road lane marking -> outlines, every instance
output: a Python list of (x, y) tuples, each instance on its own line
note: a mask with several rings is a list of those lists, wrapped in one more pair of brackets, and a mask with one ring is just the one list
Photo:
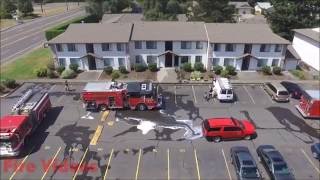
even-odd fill
[(137, 165), (135, 177), (135, 180), (137, 180), (139, 175), (139, 170), (141, 157), (141, 153), (142, 151), (140, 147), (139, 153)]
[(270, 96), (265, 90), (262, 86), (259, 86), (268, 98), (273, 105), (275, 103), (271, 98)]
[(59, 147), (59, 148), (55, 154), (47, 169), (45, 171), (41, 179), (42, 180), (44, 179), (47, 173), (55, 160), (61, 149), (61, 147)]
[(20, 169), (21, 167), (27, 159), (32, 152), (35, 147), (36, 146), (33, 146), (30, 151), (27, 155), (21, 162), (17, 168), (10, 177), (9, 180), (12, 180), (13, 178)]
[(198, 160), (197, 155), (196, 149), (194, 149), (194, 153), (196, 165), (197, 172), (198, 180), (201, 180), (200, 172)]
[(303, 153), (306, 158), (315, 169), (320, 175), (320, 171), (318, 167), (314, 164), (310, 158), (303, 149), (300, 149), (302, 153)]
[(197, 105), (197, 101), (195, 93), (194, 86), (192, 85), (193, 97), (194, 97), (194, 101)]
[(167, 150), (167, 161), (168, 171), (167, 176), (168, 180), (170, 180), (170, 152), (168, 148)]
[(175, 104), (177, 104), (176, 93), (176, 91), (177, 87), (175, 85), (174, 94), (175, 98), (174, 96), (175, 101)]
[(90, 145), (96, 145), (99, 138), (102, 132), (103, 128), (103, 126), (102, 125), (98, 125), (93, 137), (90, 142)]
[(112, 149), (109, 157), (106, 169), (103, 180), (105, 180), (107, 176), (109, 167), (110, 167), (111, 160), (113, 155), (114, 149)]
[(109, 114), (109, 111), (104, 111), (102, 115), (101, 120), (103, 122), (105, 122)]
[(224, 158), (226, 167), (227, 169), (228, 175), (230, 180), (232, 180), (231, 174), (229, 169), (227, 161), (223, 148), (222, 149), (222, 154)]
[(243, 87), (249, 96), (251, 100), (253, 103), (254, 105), (255, 103), (255, 102), (253, 98), (246, 87), (247, 86), (243, 86)]
[(81, 160), (79, 164), (78, 165), (77, 169), (73, 177), (73, 180), (75, 180), (78, 172), (81, 166), (88, 151), (88, 147), (87, 147)]

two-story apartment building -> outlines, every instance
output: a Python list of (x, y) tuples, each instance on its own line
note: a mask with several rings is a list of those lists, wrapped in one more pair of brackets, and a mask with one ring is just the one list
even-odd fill
[(209, 66), (214, 66), (218, 65), (223, 66), (234, 66), (238, 71), (253, 70), (257, 70), (266, 65), (269, 66), (282, 66), (286, 51), (289, 41), (286, 40), (273, 33), (267, 25), (259, 24), (241, 24), (219, 23), (207, 23), (206, 26), (210, 43), (209, 60)]
[(230, 65), (236, 67), (238, 71), (253, 70), (257, 70), (266, 65), (283, 67), (283, 62), (289, 42), (273, 33), (267, 25), (257, 24), (238, 24), (216, 23), (192, 22), (136, 22), (133, 24), (129, 23), (75, 24), (70, 25), (66, 32), (47, 42), (55, 54), (56, 64), (60, 66), (70, 67), (68, 65), (74, 63), (78, 64), (80, 69), (87, 70), (103, 69), (108, 66), (118, 69), (120, 66), (124, 66), (129, 70), (136, 64), (148, 65), (150, 63), (156, 63), (159, 68), (170, 68), (179, 67), (185, 63), (191, 63), (202, 62), (208, 70), (217, 65), (225, 66)]
[(129, 44), (132, 28), (132, 23), (116, 23), (110, 24), (90, 23), (88, 24), (71, 24), (64, 33), (49, 41), (48, 43), (55, 55), (55, 58), (58, 66), (62, 66), (69, 67), (69, 64), (79, 64), (79, 69), (86, 70), (91, 70), (102, 69), (108, 66), (111, 66), (117, 70), (120, 66), (124, 66), (128, 69), (130, 69), (129, 49)]

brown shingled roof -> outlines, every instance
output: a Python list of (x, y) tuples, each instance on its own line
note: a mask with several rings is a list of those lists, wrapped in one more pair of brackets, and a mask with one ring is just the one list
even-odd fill
[(290, 44), (290, 42), (286, 40), (272, 32), (268, 25), (262, 24), (255, 24), (223, 23), (206, 23), (206, 27), (207, 29), (210, 42), (215, 43), (244, 43), (271, 44)]
[(88, 23), (86, 24), (71, 24), (64, 33), (61, 34), (48, 42), (48, 44), (61, 43), (96, 43), (121, 42), (119, 43), (129, 42), (131, 33), (132, 25), (131, 23), (109, 23), (105, 24), (95, 23)]
[(134, 23), (134, 26), (132, 34), (132, 40), (144, 41), (148, 40), (153, 41), (207, 41), (206, 33), (203, 22), (177, 22), (165, 21), (161, 22), (157, 21), (158, 22), (138, 22)]
[(294, 29), (295, 32), (301, 34), (314, 40), (318, 42), (320, 42), (320, 34), (319, 32), (314, 30), (310, 28), (311, 29)]

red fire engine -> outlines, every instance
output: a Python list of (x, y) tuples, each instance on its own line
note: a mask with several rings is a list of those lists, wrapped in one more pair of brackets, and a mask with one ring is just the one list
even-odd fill
[(320, 119), (320, 91), (318, 90), (305, 90), (307, 91), (303, 92), (301, 97), (299, 105), (296, 105), (297, 110), (301, 113), (304, 118), (313, 118)]
[(154, 109), (162, 107), (163, 101), (162, 96), (158, 94), (156, 85), (152, 83), (148, 82), (130, 82), (126, 83), (108, 82), (93, 82), (91, 83), (87, 83), (82, 93), (82, 98), (85, 104), (86, 110), (101, 110), (103, 111), (107, 109), (122, 109), (129, 108), (133, 110), (135, 109), (141, 111)]
[(44, 92), (37, 91), (37, 92), (30, 88), (14, 105), (11, 111), (11, 115), (6, 115), (0, 119), (0, 156), (18, 156), (27, 138), (31, 135), (46, 116), (46, 114), (51, 107), (51, 103), (49, 98), (48, 93)]

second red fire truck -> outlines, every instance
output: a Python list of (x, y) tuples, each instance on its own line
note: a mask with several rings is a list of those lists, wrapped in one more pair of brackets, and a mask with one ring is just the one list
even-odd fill
[(161, 108), (163, 104), (163, 100), (162, 95), (158, 95), (158, 90), (157, 85), (150, 82), (130, 82), (126, 83), (108, 82), (93, 82), (91, 83), (87, 83), (82, 93), (82, 98), (84, 102), (85, 106), (87, 110), (101, 110), (103, 111), (107, 109), (126, 109), (139, 110), (141, 111), (154, 109)]
[(51, 104), (48, 93), (39, 91), (35, 91), (32, 89), (30, 89), (17, 101), (12, 108), (10, 115), (3, 116), (0, 120), (0, 156), (16, 156), (20, 153), (23, 146), (25, 142), (28, 138), (36, 129), (45, 118), (47, 113), (51, 107)]

